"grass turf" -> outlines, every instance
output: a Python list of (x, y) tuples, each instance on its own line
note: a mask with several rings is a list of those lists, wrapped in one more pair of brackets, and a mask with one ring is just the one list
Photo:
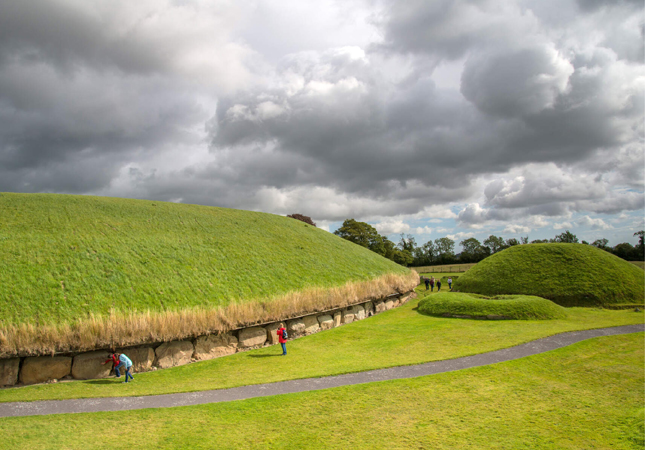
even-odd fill
[(267, 347), (216, 359), (153, 372), (135, 374), (135, 381), (126, 385), (120, 383), (120, 379), (89, 380), (11, 388), (0, 390), (0, 402), (55, 399), (149, 395), (215, 389), (312, 377), (318, 377), (455, 358), (505, 348), (562, 332), (639, 323), (644, 323), (644, 312), (582, 308), (570, 308), (566, 319), (543, 321), (522, 320), (494, 321), (483, 321), (428, 317), (417, 313), (417, 300), (411, 300), (403, 306), (377, 315), (368, 319), (288, 342), (288, 354), (286, 358), (280, 356), (280, 346)]
[(364, 248), (297, 220), (271, 214), (175, 203), (70, 195), (1, 193), (0, 198), (0, 325), (28, 323), (42, 324), (66, 322), (93, 314), (105, 315), (111, 310), (123, 312), (176, 310), (193, 307), (215, 307), (257, 299), (268, 299), (278, 295), (315, 286), (324, 287), (341, 285), (349, 281), (368, 280), (385, 273), (405, 273), (406, 269)]
[(512, 295), (502, 296), (490, 299), (474, 294), (470, 294), (451, 292), (440, 292), (435, 295), (429, 296), (419, 302), (418, 311), (427, 315), (440, 316), (444, 314), (467, 315), (474, 317), (485, 317), (489, 315), (502, 316), (508, 319), (527, 320), (538, 320), (561, 319), (566, 318), (566, 309), (550, 301), (539, 297), (522, 295)]
[[(263, 448), (332, 449), (361, 448), (389, 449), (408, 448), (464, 449), (494, 448), (513, 449), (579, 449), (583, 448), (642, 449), (644, 444), (644, 348), (643, 333), (597, 338), (543, 354), (488, 366), (423, 377), (225, 403), (165, 409), (0, 419), (0, 431), (6, 448), (60, 448), (73, 449), (106, 448), (114, 443), (131, 448)], [(282, 363), (281, 368), (293, 367)]]
[(634, 265), (607, 252), (588, 245), (578, 244), (551, 244), (531, 244), (514, 246), (484, 259), (457, 279), (453, 285), (453, 290), (491, 296), (507, 294), (522, 294), (542, 297), (564, 306), (588, 306), (626, 304), (644, 304), (645, 287), (643, 271)]

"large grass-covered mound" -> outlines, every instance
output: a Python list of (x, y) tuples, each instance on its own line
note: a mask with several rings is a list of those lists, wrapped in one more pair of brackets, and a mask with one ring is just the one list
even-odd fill
[(420, 300), (418, 310), (423, 314), (436, 316), (451, 315), (469, 316), (474, 318), (492, 316), (502, 317), (507, 319), (530, 320), (565, 319), (567, 310), (549, 300), (535, 296), (517, 295), (512, 295), (487, 298), (474, 294), (447, 292), (440, 292)]
[(368, 280), (387, 273), (406, 274), (408, 270), (364, 248), (297, 220), (271, 214), (202, 206), (150, 201), (67, 195), (1, 193), (0, 198), (0, 324), (60, 323), (93, 314), (104, 315), (110, 312), (155, 311), (177, 310), (194, 307), (222, 307), (255, 299), (268, 299), (285, 293), (309, 288), (338, 286), (350, 281)]
[(457, 291), (483, 294), (490, 296), (505, 294), (520, 294), (540, 296), (564, 306), (600, 306), (644, 304), (644, 274), (643, 270), (609, 253), (591, 246), (582, 244), (550, 244), (531, 244), (514, 246), (484, 259), (457, 279), (452, 288)]

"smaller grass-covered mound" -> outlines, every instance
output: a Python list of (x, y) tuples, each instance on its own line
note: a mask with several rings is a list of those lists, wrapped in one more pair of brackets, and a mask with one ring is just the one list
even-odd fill
[(560, 319), (566, 318), (566, 310), (549, 300), (535, 296), (519, 295), (507, 295), (491, 298), (470, 294), (451, 292), (446, 292), (428, 296), (419, 302), (418, 311), (423, 314), (435, 316), (469, 316), (473, 318), (486, 318), (490, 316), (497, 318), (524, 320), (537, 320)]
[(453, 290), (490, 296), (509, 294), (533, 295), (548, 299), (562, 306), (593, 306), (642, 305), (644, 301), (644, 274), (642, 269), (607, 252), (589, 245), (550, 243), (546, 244), (531, 244), (514, 246), (491, 256), (483, 260), (460, 277), (453, 285)]

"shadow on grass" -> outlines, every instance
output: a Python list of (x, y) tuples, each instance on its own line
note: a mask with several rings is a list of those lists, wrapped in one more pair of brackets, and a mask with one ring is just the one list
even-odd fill
[(109, 378), (111, 379), (107, 379), (91, 380), (85, 381), (85, 384), (106, 384), (117, 383), (121, 381), (120, 379), (114, 378)]
[(253, 358), (258, 358), (271, 357), (282, 356), (282, 354), (280, 353), (278, 354), (263, 354), (259, 355), (255, 354), (251, 354), (247, 355), (248, 357)]

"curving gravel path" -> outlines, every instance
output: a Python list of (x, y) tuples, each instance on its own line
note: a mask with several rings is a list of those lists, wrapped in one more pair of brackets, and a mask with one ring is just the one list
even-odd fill
[(521, 358), (568, 346), (581, 341), (595, 337), (627, 334), (645, 331), (645, 324), (625, 326), (563, 333), (509, 348), (471, 356), (448, 360), (437, 361), (416, 365), (395, 367), (328, 377), (303, 379), (225, 389), (151, 396), (82, 399), (51, 401), (19, 402), (0, 403), (0, 417), (4, 417), (111, 411), (119, 411), (149, 408), (161, 408), (205, 404), (324, 389), (373, 382), (416, 377), (482, 366)]

